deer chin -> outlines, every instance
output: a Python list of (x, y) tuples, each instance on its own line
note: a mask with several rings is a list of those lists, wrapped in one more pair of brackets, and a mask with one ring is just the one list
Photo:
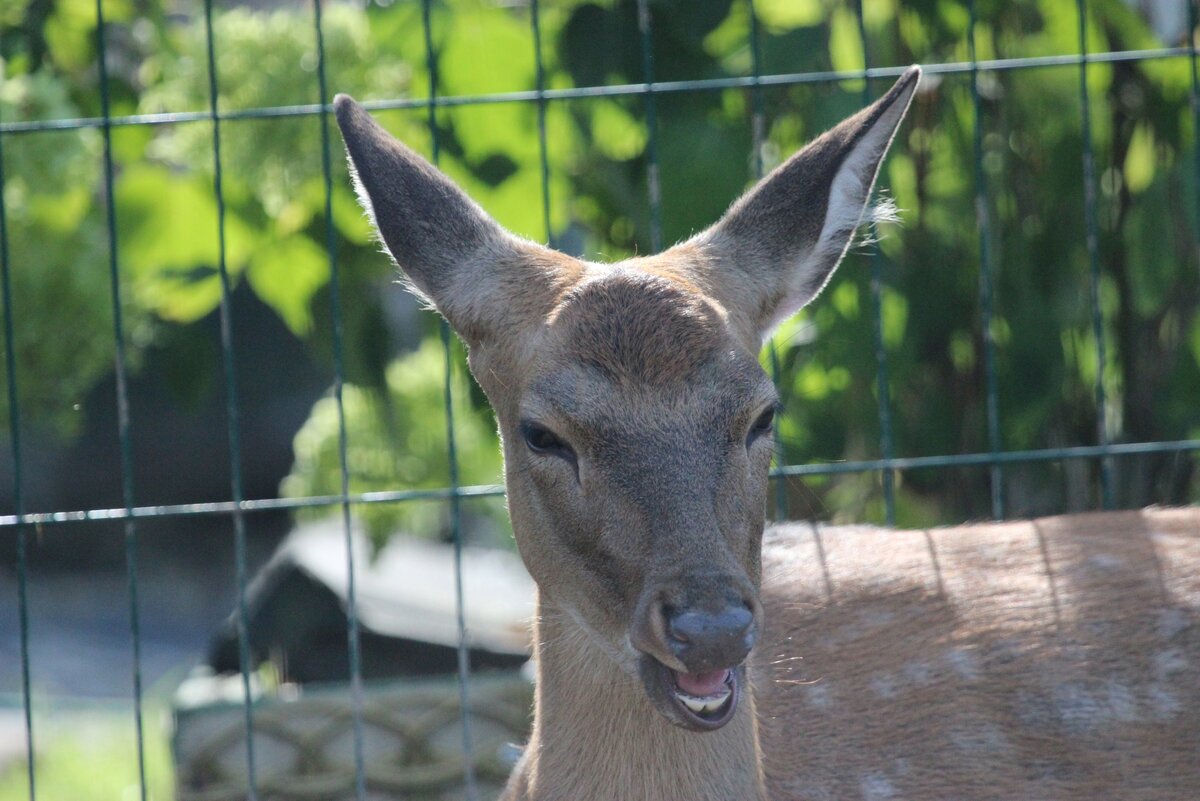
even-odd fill
[(659, 713), (672, 723), (690, 731), (703, 732), (715, 731), (726, 725), (734, 717), (745, 678), (744, 665), (738, 665), (722, 670), (699, 674), (684, 674), (669, 667), (648, 654), (642, 654), (638, 664), (638, 672), (648, 697)]

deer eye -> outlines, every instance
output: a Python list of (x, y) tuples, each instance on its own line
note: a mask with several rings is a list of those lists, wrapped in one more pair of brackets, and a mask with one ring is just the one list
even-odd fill
[(565, 459), (573, 463), (576, 458), (573, 449), (549, 429), (537, 423), (530, 421), (522, 421), (520, 428), (522, 436), (528, 448), (535, 453), (554, 456)]
[(764, 410), (754, 422), (751, 426), (747, 436), (747, 447), (749, 447), (755, 440), (772, 432), (774, 428), (774, 422), (776, 410), (773, 405)]

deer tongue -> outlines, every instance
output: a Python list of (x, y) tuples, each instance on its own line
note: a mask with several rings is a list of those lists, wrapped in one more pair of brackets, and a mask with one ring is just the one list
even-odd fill
[(676, 683), (680, 690), (690, 695), (701, 698), (717, 695), (725, 690), (729, 677), (730, 669), (724, 669), (700, 673), (691, 673), (675, 672)]

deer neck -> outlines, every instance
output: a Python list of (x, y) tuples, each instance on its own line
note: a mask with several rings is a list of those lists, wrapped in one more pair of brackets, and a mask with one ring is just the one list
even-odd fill
[(639, 679), (623, 670), (597, 639), (549, 599), (539, 593), (534, 646), (537, 669), (533, 731), (527, 749), (508, 786), (504, 801), (764, 801), (764, 792), (752, 693), (747, 686), (733, 720), (715, 733), (688, 732), (667, 722), (651, 705)]

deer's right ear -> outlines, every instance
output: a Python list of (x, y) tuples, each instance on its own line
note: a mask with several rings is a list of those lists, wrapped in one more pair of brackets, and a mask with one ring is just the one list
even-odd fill
[(886, 152), (907, 110), (920, 78), (920, 68), (910, 67), (884, 96), (810, 143), (733, 204), (720, 221), (685, 244), (686, 248), (703, 252), (707, 258), (698, 276), (737, 318), (747, 340), (765, 340), (776, 325), (811, 301), (824, 287), (844, 255), (864, 217), (871, 190)]
[(493, 336), (511, 334), (513, 329), (535, 321), (537, 315), (546, 312), (571, 266), (569, 258), (511, 234), (430, 163), (390, 135), (363, 107), (347, 95), (338, 95), (333, 104), (348, 154), (356, 192), (388, 251), (409, 281), (411, 289), (442, 313), (468, 344), (476, 344)]

